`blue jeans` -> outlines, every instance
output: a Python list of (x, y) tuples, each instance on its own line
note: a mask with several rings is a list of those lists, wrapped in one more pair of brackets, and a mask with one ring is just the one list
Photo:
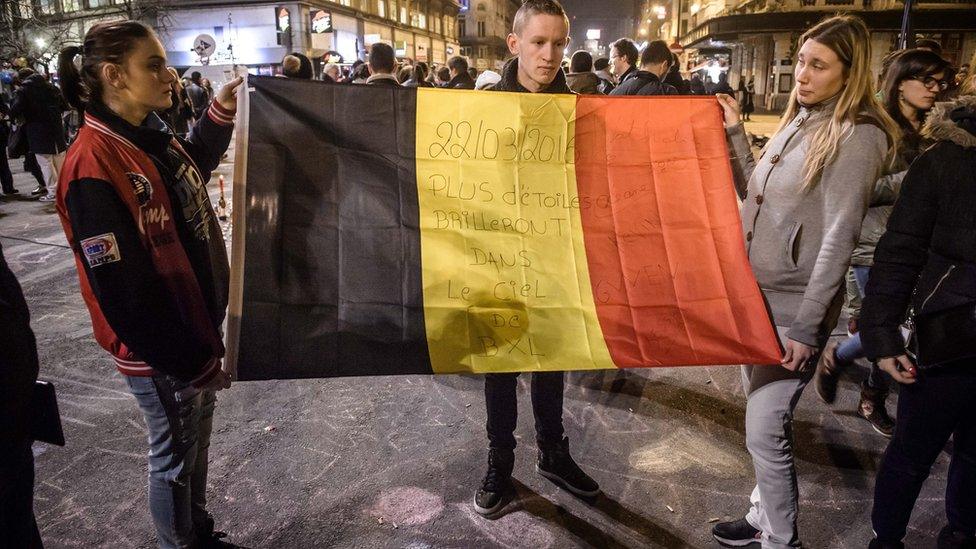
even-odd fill
[(208, 458), (214, 406), (216, 401), (215, 393), (210, 391), (185, 394), (189, 384), (164, 375), (150, 377), (124, 376), (141, 409), (148, 429), (149, 455), (149, 504), (160, 547), (164, 549), (183, 549), (197, 546), (197, 537), (208, 537), (213, 531), (214, 523), (206, 508), (206, 489), (208, 466)]
[[(866, 357), (861, 341), (860, 333), (856, 333), (837, 347), (835, 353), (837, 365), (841, 368), (857, 359)], [(871, 389), (882, 390), (887, 390), (888, 386), (887, 380), (878, 366), (872, 362), (866, 385)], [(860, 296), (863, 300), (869, 276), (870, 267), (864, 266), (853, 266), (852, 268)]]

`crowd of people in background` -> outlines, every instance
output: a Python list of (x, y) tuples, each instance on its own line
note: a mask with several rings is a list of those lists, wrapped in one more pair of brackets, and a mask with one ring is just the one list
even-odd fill
[[(734, 90), (725, 71), (714, 82), (695, 73), (686, 80), (665, 41), (650, 41), (642, 49), (625, 37), (611, 44), (609, 59), (580, 50), (563, 61), (570, 21), (556, 0), (527, 0), (516, 17), (507, 43), (513, 56), (499, 72), (474, 70), (463, 56), (452, 57), (443, 67), (398, 58), (390, 44), (373, 43), (365, 59), (346, 66), (326, 62), (318, 72), (308, 56), (295, 52), (281, 59), (281, 77), (355, 85), (621, 96), (714, 95), (722, 110), (747, 253), (786, 352), (781, 365), (743, 365), (746, 443), (757, 475), (749, 510), (741, 519), (715, 524), (712, 536), (730, 546), (800, 547), (797, 519), (802, 501), (794, 465), (793, 414), (805, 386), (811, 381), (823, 402), (834, 403), (840, 375), (861, 357), (873, 363), (861, 389), (857, 413), (890, 442), (878, 470), (872, 519), (875, 549), (901, 548), (914, 503), (934, 461), (950, 437), (955, 437), (946, 490), (947, 524), (937, 539), (939, 549), (976, 548), (976, 373), (976, 325), (976, 93), (969, 65), (953, 67), (930, 40), (887, 55), (879, 82), (871, 72), (870, 33), (857, 16), (834, 16), (809, 29), (798, 42), (794, 88), (779, 125), (757, 160), (743, 124), (755, 110), (755, 77), (743, 74)], [(223, 546), (203, 502), (214, 395), (232, 381), (221, 369), (220, 327), (225, 313), (229, 263), (204, 185), (231, 141), (240, 77), (215, 90), (197, 70), (183, 77), (165, 65), (165, 51), (152, 30), (132, 21), (93, 26), (83, 47), (67, 48), (60, 57), (61, 89), (28, 67), (20, 69), (12, 98), (0, 100), (0, 177), (3, 194), (16, 194), (7, 158), (21, 159), (38, 184), (31, 194), (55, 203), (79, 269), (97, 340), (109, 350), (144, 413), (150, 441), (150, 508), (161, 546)], [(488, 469), (474, 493), (473, 508), (489, 517), (510, 502), (514, 466), (517, 374), (485, 375)], [(595, 497), (601, 488), (572, 458), (562, 424), (563, 372), (533, 373), (531, 387), (539, 455), (536, 471), (580, 497)], [(25, 546), (38, 541), (36, 525), (22, 507), (32, 489), (21, 473), (33, 469), (28, 439), (19, 430), (2, 441), (18, 453), (0, 463), (0, 474), (22, 479), (0, 502), (0, 520), (17, 520)], [(28, 334), (26, 304), (0, 256), (0, 325)], [(175, 188), (184, 208), (167, 209), (170, 231), (143, 235), (130, 212)], [(830, 344), (848, 286), (849, 340)], [(189, 418), (176, 444), (163, 443), (172, 415)], [(885, 406), (891, 379), (900, 384), (897, 418)], [(5, 350), (29, 366), (37, 377), (36, 350)], [(900, 329), (907, 312), (915, 333), (908, 350)], [(91, 256), (84, 245), (93, 240), (114, 253)], [(73, 131), (83, 121), (76, 146), (65, 156)], [(79, 118), (65, 123), (69, 106)]]

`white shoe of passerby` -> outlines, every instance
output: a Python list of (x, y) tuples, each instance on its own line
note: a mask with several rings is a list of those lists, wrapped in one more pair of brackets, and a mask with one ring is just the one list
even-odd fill
[(39, 202), (53, 202), (56, 200), (56, 196), (48, 194), (48, 195), (43, 196), (38, 199)]

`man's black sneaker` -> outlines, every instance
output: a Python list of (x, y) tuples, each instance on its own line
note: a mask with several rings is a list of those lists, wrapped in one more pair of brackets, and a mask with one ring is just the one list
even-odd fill
[(712, 530), (712, 534), (716, 541), (723, 545), (733, 547), (744, 547), (756, 543), (760, 543), (762, 532), (751, 525), (745, 518), (734, 521), (726, 522), (722, 522), (715, 525)]
[(482, 515), (488, 516), (496, 513), (504, 507), (512, 493), (511, 476), (514, 466), (514, 450), (491, 448), (489, 450), (488, 469), (480, 487), (475, 494), (473, 503), (475, 511)]
[(895, 422), (888, 414), (885, 404), (887, 391), (880, 391), (869, 388), (863, 384), (857, 414), (869, 422), (875, 431), (888, 438), (892, 438), (895, 427)]
[(40, 186), (31, 191), (31, 195), (34, 196), (46, 195), (47, 193), (47, 188), (45, 187), (40, 187)]
[(223, 541), (223, 539), (229, 535), (223, 532), (216, 531), (211, 533), (208, 535), (197, 535), (198, 545), (201, 549), (234, 549), (240, 547), (229, 542)]
[(539, 456), (536, 468), (537, 472), (576, 495), (583, 497), (594, 497), (599, 494), (600, 490), (598, 483), (581, 470), (570, 455), (568, 445), (568, 438), (564, 437), (559, 443), (539, 443)]
[(6, 195), (12, 195), (19, 194), (20, 191), (18, 189), (14, 188), (14, 189), (3, 191), (3, 194)]

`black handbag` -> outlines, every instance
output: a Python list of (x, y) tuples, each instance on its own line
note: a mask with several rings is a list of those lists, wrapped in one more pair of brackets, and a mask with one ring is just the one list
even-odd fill
[(10, 159), (16, 159), (26, 155), (29, 151), (29, 146), (25, 124), (16, 124), (10, 136), (7, 146), (7, 154)]
[(44, 442), (64, 447), (65, 442), (54, 385), (48, 382), (39, 380), (35, 382), (31, 408), (32, 414), (31, 436), (32, 440)]
[(961, 360), (976, 358), (976, 303), (968, 303), (930, 314), (910, 315), (907, 322), (906, 351), (920, 369), (927, 369)]

